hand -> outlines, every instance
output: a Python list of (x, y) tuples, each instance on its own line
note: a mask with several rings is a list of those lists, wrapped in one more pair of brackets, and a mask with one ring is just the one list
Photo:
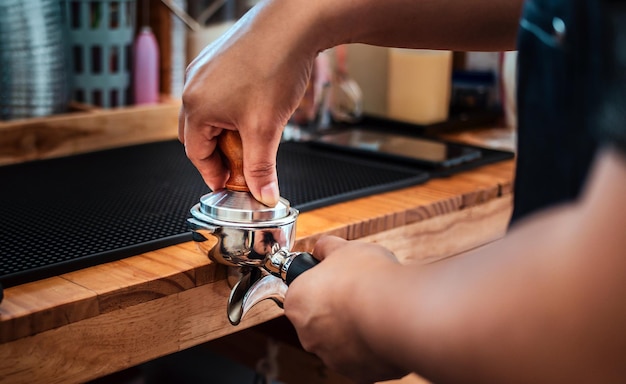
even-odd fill
[(359, 307), (368, 305), (367, 289), (375, 288), (376, 281), (372, 277), (380, 273), (391, 272), (400, 265), (390, 251), (380, 246), (356, 241), (348, 241), (335, 237), (323, 237), (315, 246), (314, 255), (322, 261), (318, 266), (302, 274), (290, 285), (284, 302), (285, 314), (294, 325), (304, 348), (320, 357), (328, 367), (360, 382), (369, 382), (402, 377), (409, 373), (390, 362), (387, 358), (376, 353), (376, 347), (368, 342), (369, 329), (361, 329), (359, 322)]
[(217, 137), (223, 129), (239, 130), (244, 152), (243, 165), (244, 176), (253, 197), (272, 207), (278, 202), (279, 194), (276, 167), (276, 156), (283, 128), (298, 105), (305, 91), (317, 51), (314, 46), (300, 48), (298, 30), (290, 30), (276, 21), (283, 10), (270, 0), (247, 13), (234, 27), (218, 40), (205, 48), (187, 69), (182, 109), (179, 118), (179, 138), (185, 145), (187, 155), (212, 191), (223, 188), (228, 177), (228, 172), (216, 147)]

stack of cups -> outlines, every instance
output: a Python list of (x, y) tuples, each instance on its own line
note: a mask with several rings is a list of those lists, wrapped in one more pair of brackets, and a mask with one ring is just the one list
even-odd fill
[(67, 66), (67, 48), (64, 42), (62, 12), (58, 0), (1, 0), (0, 5), (0, 120), (45, 116), (66, 111), (69, 99), (69, 92)]

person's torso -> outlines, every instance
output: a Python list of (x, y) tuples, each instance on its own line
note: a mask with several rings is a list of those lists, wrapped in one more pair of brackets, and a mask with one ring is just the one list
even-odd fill
[(512, 222), (528, 214), (551, 205), (573, 199), (578, 195), (587, 173), (596, 148), (596, 143), (589, 129), (588, 113), (590, 90), (594, 88), (596, 64), (593, 56), (599, 48), (596, 43), (600, 29), (596, 27), (600, 18), (599, 1), (589, 0), (529, 0), (525, 3), (518, 36), (518, 131), (518, 152), (515, 185), (515, 207)]

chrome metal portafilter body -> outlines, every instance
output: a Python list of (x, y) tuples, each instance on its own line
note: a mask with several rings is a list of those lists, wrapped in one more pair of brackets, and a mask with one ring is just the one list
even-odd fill
[(287, 290), (288, 284), (301, 273), (318, 263), (310, 254), (303, 252), (290, 252), (295, 240), (295, 224), (299, 213), (297, 209), (290, 207), (289, 202), (281, 198), (276, 207), (270, 208), (254, 200), (250, 193), (225, 190), (205, 195), (191, 210), (191, 216), (188, 220), (193, 236), (200, 250), (215, 262), (231, 267), (229, 277), (235, 277), (227, 307), (228, 318), (232, 325), (237, 325), (248, 311), (257, 303), (266, 299), (273, 299), (281, 308)]

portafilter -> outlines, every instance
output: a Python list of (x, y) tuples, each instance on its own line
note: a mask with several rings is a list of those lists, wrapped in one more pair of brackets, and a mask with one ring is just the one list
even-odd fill
[(231, 267), (231, 275), (237, 277), (230, 294), (227, 306), (228, 318), (232, 325), (237, 325), (250, 309), (257, 303), (266, 299), (273, 299), (281, 308), (289, 284), (301, 273), (315, 266), (318, 262), (311, 254), (304, 252), (291, 252), (295, 239), (295, 225), (299, 212), (285, 199), (281, 197), (276, 207), (269, 207), (257, 201), (250, 193), (243, 174), (243, 149), (241, 139), (238, 132), (225, 129), (218, 138), (218, 147), (231, 172), (225, 189), (213, 191), (201, 197), (200, 202), (191, 208), (191, 217), (187, 220), (199, 249), (213, 261)]

